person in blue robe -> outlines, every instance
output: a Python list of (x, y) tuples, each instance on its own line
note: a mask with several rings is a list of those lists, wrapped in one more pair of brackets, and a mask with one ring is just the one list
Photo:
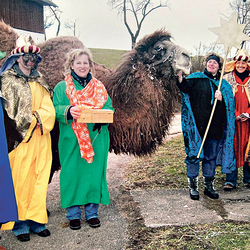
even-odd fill
[(0, 225), (1, 225), (10, 221), (17, 221), (18, 219), (17, 207), (14, 190), (11, 172), (9, 160), (8, 156), (8, 152), (6, 136), (4, 123), (4, 119), (2, 103), (2, 97), (0, 92), (0, 100), (1, 98), (0, 105)]
[[(185, 160), (187, 167), (187, 172), (190, 194), (190, 198), (194, 200), (199, 200), (198, 181), (200, 162), (202, 162), (202, 169), (205, 187), (204, 194), (213, 199), (218, 199), (220, 195), (214, 190), (215, 170), (217, 165), (222, 166), (222, 173), (231, 173), (236, 167), (233, 144), (234, 140), (234, 128), (235, 124), (234, 105), (234, 98), (232, 90), (229, 84), (226, 80), (222, 79), (220, 91), (218, 89), (220, 78), (220, 72), (223, 59), (214, 53), (209, 53), (205, 58), (205, 68), (204, 72), (197, 72), (192, 74), (187, 77), (183, 77), (181, 70), (177, 75), (177, 85), (181, 91), (182, 99), (182, 129), (184, 138), (185, 150), (187, 156)], [(217, 103), (209, 129), (206, 134), (207, 127), (213, 107), (215, 98)], [(206, 135), (201, 152), (198, 158), (204, 135)]]

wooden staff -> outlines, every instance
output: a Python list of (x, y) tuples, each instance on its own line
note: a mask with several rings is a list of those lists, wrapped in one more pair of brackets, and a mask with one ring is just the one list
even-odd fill
[[(217, 101), (216, 97), (215, 99), (212, 110), (210, 116), (208, 124), (202, 141), (197, 157), (197, 159), (199, 158), (205, 141), (206, 139), (207, 134), (213, 117), (214, 112), (216, 107)], [(222, 69), (220, 77), (219, 84), (217, 90), (220, 90), (222, 82), (224, 72), (225, 68), (225, 64), (229, 50), (229, 48), (227, 48), (225, 55), (225, 56)]]

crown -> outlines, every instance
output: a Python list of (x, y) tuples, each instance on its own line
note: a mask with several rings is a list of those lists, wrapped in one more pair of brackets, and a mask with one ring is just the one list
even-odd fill
[(22, 53), (38, 53), (40, 52), (40, 48), (35, 45), (31, 45), (30, 41), (29, 43), (29, 38), (25, 37), (23, 37), (22, 35), (17, 39), (16, 44), (16, 48), (11, 51), (11, 54)]

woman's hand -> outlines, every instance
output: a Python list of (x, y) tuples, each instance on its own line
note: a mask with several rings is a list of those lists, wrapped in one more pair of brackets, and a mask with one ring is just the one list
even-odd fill
[(215, 98), (220, 101), (222, 101), (222, 95), (220, 90), (216, 90), (215, 94)]
[(74, 106), (70, 108), (70, 113), (73, 118), (73, 119), (77, 119), (80, 118), (81, 110), (82, 109), (80, 109), (75, 106)]
[(247, 115), (242, 117), (242, 114), (236, 117), (236, 121), (237, 120), (241, 122), (244, 122), (248, 120), (250, 118), (246, 117), (250, 115), (247, 113), (243, 113), (243, 114)]

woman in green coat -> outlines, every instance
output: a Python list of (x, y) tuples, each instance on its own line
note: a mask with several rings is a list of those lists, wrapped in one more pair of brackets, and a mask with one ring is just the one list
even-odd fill
[(93, 66), (92, 53), (87, 49), (77, 49), (68, 53), (65, 65), (65, 80), (58, 83), (54, 90), (53, 102), (56, 110), (56, 118), (59, 123), (60, 134), (59, 137), (59, 155), (61, 166), (60, 180), (61, 202), (61, 207), (66, 208), (68, 212), (66, 217), (70, 220), (70, 229), (76, 230), (81, 228), (81, 210), (80, 206), (84, 204), (85, 212), (85, 219), (91, 227), (96, 227), (100, 226), (100, 222), (98, 218), (98, 211), (99, 203), (106, 204), (110, 204), (110, 200), (108, 190), (106, 178), (107, 162), (109, 147), (109, 137), (108, 124), (78, 123), (77, 120), (80, 116), (81, 111), (80, 107), (94, 109), (108, 109), (114, 111), (111, 100), (103, 84), (98, 80), (92, 76)]

